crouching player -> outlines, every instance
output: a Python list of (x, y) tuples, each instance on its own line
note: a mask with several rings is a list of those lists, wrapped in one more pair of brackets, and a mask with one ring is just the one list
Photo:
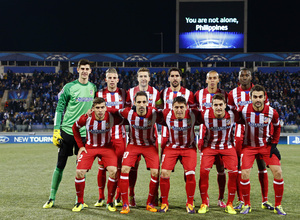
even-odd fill
[[(283, 181), (281, 165), (280, 161), (281, 157), (280, 153), (276, 147), (279, 141), (280, 135), (280, 129), (279, 116), (276, 110), (268, 105), (265, 105), (266, 94), (265, 87), (258, 85), (251, 87), (250, 96), (252, 103), (247, 105), (243, 106), (238, 110), (242, 116), (245, 122), (245, 132), (242, 152), (241, 157), (241, 164), (242, 174), (240, 184), (242, 194), (245, 204), (240, 213), (243, 214), (247, 214), (251, 212), (250, 195), (250, 172), (254, 162), (254, 160), (257, 155), (261, 156), (272, 172), (274, 177), (273, 185), (275, 193), (275, 205), (274, 212), (280, 215), (286, 215), (281, 205), (284, 187), (284, 181)], [(274, 130), (273, 135), (270, 134), (272, 125), (273, 123)]]
[[(107, 208), (110, 211), (117, 211), (113, 204), (113, 198), (116, 190), (117, 184), (116, 174), (117, 170), (117, 158), (111, 140), (111, 128), (115, 125), (121, 124), (123, 120), (120, 116), (109, 113), (106, 109), (106, 103), (104, 98), (98, 97), (94, 99), (92, 107), (93, 112), (90, 116), (86, 114), (82, 115), (74, 124), (72, 128), (73, 130), (74, 136), (79, 148), (77, 159), (77, 165), (75, 181), (76, 194), (78, 198), (78, 201), (72, 211), (77, 212), (82, 211), (84, 202), (85, 176), (87, 170), (91, 169), (93, 162), (96, 157), (100, 157), (109, 173)], [(86, 126), (87, 140), (85, 145), (83, 144), (79, 130), (82, 126)]]
[(237, 167), (238, 163), (236, 151), (234, 147), (233, 134), (233, 126), (235, 121), (239, 120), (239, 117), (231, 111), (225, 111), (226, 105), (225, 97), (222, 93), (218, 93), (213, 96), (212, 101), (212, 107), (203, 112), (202, 116), (202, 120), (207, 130), (201, 154), (200, 179), (199, 185), (202, 202), (200, 209), (199, 208), (198, 213), (203, 214), (209, 211), (208, 204), (208, 196), (209, 176), (210, 170), (214, 163), (216, 156), (221, 156), (223, 160), (225, 167), (228, 171), (229, 180), (228, 181), (228, 198), (226, 206), (225, 211), (230, 214), (237, 214), (232, 205), (235, 196), (236, 188), (236, 180), (238, 172)]

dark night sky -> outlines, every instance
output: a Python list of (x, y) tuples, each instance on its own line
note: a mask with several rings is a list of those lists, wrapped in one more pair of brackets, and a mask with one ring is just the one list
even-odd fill
[[(77, 3), (70, 1), (55, 0), (49, 1), (23, 1), (12, 0), (8, 1), (1, 1), (0, 6), (1, 33), (0, 38), (0, 51), (34, 51), (81, 52), (142, 53), (160, 53), (160, 35), (154, 33), (164, 32), (164, 53), (175, 53), (176, 9), (176, 0), (163, 0), (141, 1), (132, 0), (84, 1)], [(299, 36), (300, 22), (298, 8), (294, 0), (279, 1), (259, 0), (248, 0), (248, 52), (300, 52)]]

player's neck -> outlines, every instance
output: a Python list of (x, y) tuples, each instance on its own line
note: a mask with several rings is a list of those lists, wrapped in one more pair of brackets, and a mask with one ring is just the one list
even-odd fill
[(251, 88), (251, 84), (243, 85), (241, 84), (242, 91), (243, 90), (249, 90)]
[(78, 78), (78, 81), (82, 84), (87, 84), (88, 83), (88, 79), (86, 79)]
[(213, 93), (213, 94), (217, 92), (218, 88), (216, 87), (212, 88), (214, 87), (207, 87), (209, 93)]
[(262, 107), (257, 108), (256, 106), (252, 105), (253, 106), (253, 110), (256, 112), (262, 112), (264, 108), (264, 105), (260, 106)]
[(148, 85), (144, 87), (140, 85), (138, 86), (140, 91), (147, 91), (148, 90), (148, 86), (150, 85)]
[(111, 88), (112, 87), (107, 87), (109, 92), (115, 92), (117, 89), (117, 87)]
[(181, 88), (181, 86), (179, 84), (177, 87), (173, 87), (172, 85), (170, 86), (172, 91), (175, 92), (173, 91), (179, 92)]
[(105, 115), (105, 113), (100, 119), (95, 113), (95, 117), (97, 121), (102, 121), (104, 119)]

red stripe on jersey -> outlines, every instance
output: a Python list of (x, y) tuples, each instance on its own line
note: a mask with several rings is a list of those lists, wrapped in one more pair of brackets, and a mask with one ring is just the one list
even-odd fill
[(217, 119), (214, 115), (213, 109), (209, 107), (204, 113), (203, 117), (204, 123), (207, 129), (206, 130), (206, 134), (204, 142), (204, 147), (209, 147), (213, 149), (225, 149), (232, 148), (233, 146), (233, 126), (235, 121), (234, 114), (232, 111), (225, 112), (225, 116), (221, 119)]
[(156, 123), (157, 115), (156, 110), (148, 106), (147, 113), (144, 117), (138, 116), (138, 115), (135, 111), (130, 108), (126, 108), (119, 111), (121, 115), (125, 118), (126, 118), (129, 123), (129, 129), (130, 127), (129, 134), (129, 144), (144, 146), (155, 145), (155, 140), (154, 132), (155, 128), (154, 124)]
[[(239, 110), (242, 114), (242, 116), (245, 121), (245, 132), (244, 145), (255, 147), (258, 147), (266, 145), (271, 137), (271, 122), (274, 126), (274, 130), (280, 129), (279, 118), (277, 111), (268, 105), (265, 106), (262, 112), (255, 112), (252, 104), (250, 104), (240, 108)], [(271, 143), (278, 143), (280, 132), (276, 132), (276, 137), (272, 138), (276, 141)]]
[[(117, 109), (121, 109), (125, 107), (126, 97), (126, 90), (119, 88), (117, 88), (115, 92), (111, 92), (106, 88), (100, 90), (96, 93), (96, 97), (102, 97), (105, 99), (107, 108), (116, 110)], [(117, 125), (112, 128), (111, 133), (113, 139), (120, 139), (121, 137), (125, 138), (125, 126), (123, 125)]]
[(199, 90), (195, 93), (195, 102), (198, 108), (199, 109), (204, 111), (206, 109), (211, 107), (212, 105), (212, 97), (217, 93), (220, 93), (224, 95), (225, 97), (226, 102), (227, 100), (227, 95), (226, 91), (219, 89), (218, 88), (216, 93), (210, 93), (209, 92), (207, 88)]

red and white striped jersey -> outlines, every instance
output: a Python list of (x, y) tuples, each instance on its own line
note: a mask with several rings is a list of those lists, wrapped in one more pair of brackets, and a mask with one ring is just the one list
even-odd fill
[(129, 108), (127, 108), (119, 110), (120, 115), (128, 121), (130, 130), (129, 131), (129, 142), (127, 143), (140, 146), (146, 146), (155, 145), (156, 138), (154, 137), (155, 127), (154, 125), (157, 121), (157, 123), (161, 123), (162, 119), (157, 112), (155, 108), (149, 107), (147, 107), (147, 112), (145, 116), (139, 116), (133, 109)]
[[(276, 110), (269, 106), (270, 105), (265, 105), (263, 110), (260, 112), (255, 112), (252, 103), (242, 107), (237, 111), (241, 112), (242, 118), (244, 119), (245, 123), (244, 146), (260, 147), (266, 145), (271, 138), (271, 142), (276, 144), (279, 142), (280, 134), (280, 129), (279, 116)], [(271, 123), (273, 124), (274, 130), (271, 136)]]
[(208, 108), (203, 112), (202, 119), (207, 129), (206, 128), (206, 133), (204, 141), (204, 147), (209, 147), (212, 149), (219, 149), (219, 150), (232, 148), (234, 146), (233, 127), (235, 121), (239, 120), (238, 116), (232, 111), (225, 111), (225, 115), (223, 118), (219, 119), (215, 117), (214, 112), (212, 108)]
[(192, 108), (193, 108), (196, 106), (194, 100), (194, 93), (189, 90), (183, 87), (181, 87), (179, 91), (172, 91), (171, 87), (170, 87), (163, 89), (160, 93), (160, 97), (162, 100), (164, 104), (164, 109), (172, 109), (172, 103), (174, 98), (178, 96), (181, 96), (185, 98), (189, 107)]
[[(148, 106), (153, 107), (155, 107), (155, 103), (160, 99), (159, 95), (159, 91), (153, 87), (152, 87), (148, 85), (148, 87), (147, 91), (145, 91), (148, 97)], [(137, 86), (128, 90), (128, 92), (126, 102), (126, 106), (132, 106), (134, 103), (134, 97), (136, 93), (140, 91), (139, 86)]]
[[(250, 92), (251, 88), (255, 85), (251, 84), (251, 86), (249, 89), (245, 90), (242, 89), (241, 86), (239, 86), (230, 91), (228, 95), (228, 103), (227, 103), (231, 110), (232, 109), (239, 109), (239, 107), (252, 103), (252, 102), (250, 99)], [(266, 95), (265, 105), (269, 105), (267, 94)]]
[(212, 106), (212, 97), (217, 93), (220, 93), (224, 95), (225, 97), (226, 102), (227, 100), (227, 95), (226, 91), (219, 89), (218, 88), (216, 93), (210, 93), (209, 92), (207, 88), (199, 90), (195, 93), (195, 100), (196, 106), (197, 106), (199, 110), (203, 110), (203, 111)]
[[(125, 107), (126, 99), (126, 90), (119, 88), (115, 89), (117, 90), (113, 92), (111, 92), (106, 88), (100, 90), (96, 93), (96, 97), (102, 97), (105, 99), (107, 108), (109, 111), (112, 110), (116, 110), (121, 109)], [(116, 139), (125, 138), (125, 126), (123, 125), (117, 125), (113, 127), (111, 131), (112, 137), (112, 139)]]
[(190, 109), (186, 110), (185, 118), (181, 119), (176, 118), (173, 110), (168, 109), (164, 109), (163, 112), (163, 116), (169, 132), (169, 138), (166, 147), (177, 148), (196, 148), (194, 127), (196, 123), (198, 125), (201, 123), (197, 120), (202, 118), (199, 116), (201, 115), (200, 111), (199, 111), (195, 109)]
[(80, 134), (79, 129), (84, 126), (86, 127), (86, 146), (87, 148), (100, 147), (110, 147), (112, 146), (111, 139), (111, 128), (116, 125), (120, 124), (124, 121), (123, 120), (119, 115), (106, 112), (103, 120), (99, 121), (95, 119), (95, 113), (93, 112), (90, 117), (86, 114), (82, 115), (74, 124), (72, 128), (74, 136), (75, 139), (79, 148), (84, 146)]

